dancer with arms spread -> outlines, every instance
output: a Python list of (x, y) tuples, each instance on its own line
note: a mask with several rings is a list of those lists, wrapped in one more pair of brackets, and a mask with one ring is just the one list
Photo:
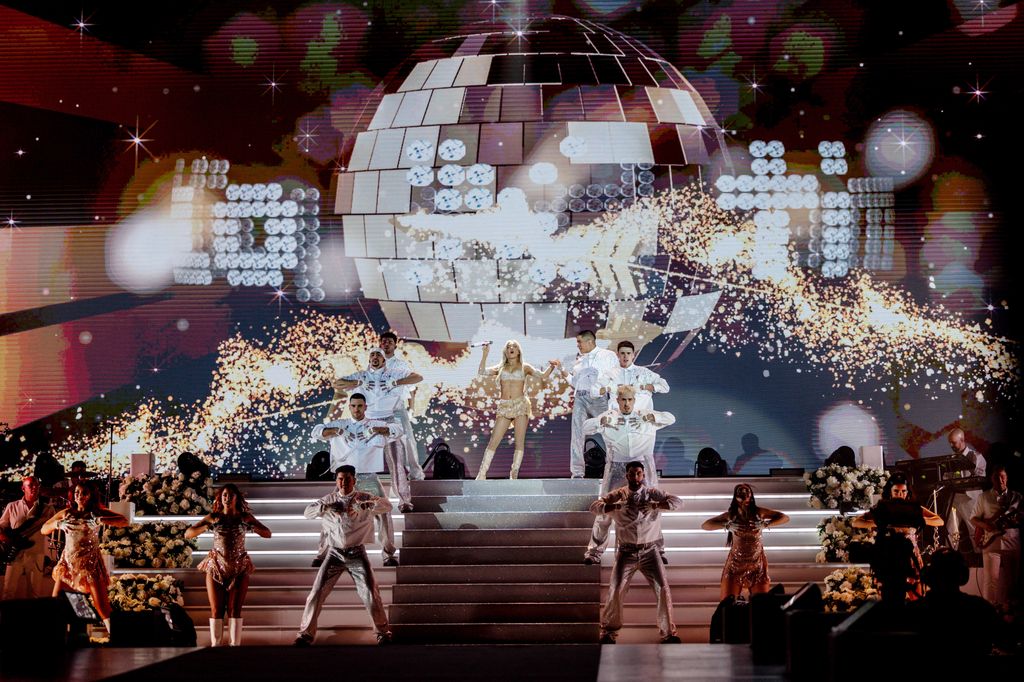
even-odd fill
[(207, 530), (214, 532), (214, 545), (207, 556), (196, 568), (206, 573), (206, 585), (211, 612), (210, 627), (211, 646), (223, 646), (223, 631), (225, 612), (228, 616), (229, 642), (232, 647), (241, 645), (242, 619), (241, 613), (249, 583), (249, 576), (255, 569), (245, 547), (245, 534), (250, 529), (262, 538), (271, 538), (271, 531), (251, 515), (248, 504), (236, 485), (228, 483), (215, 496), (212, 512), (184, 532), (186, 540), (197, 537)]
[(514, 425), (515, 449), (510, 474), (511, 479), (517, 479), (524, 454), (526, 431), (529, 419), (532, 415), (530, 400), (525, 394), (527, 377), (534, 376), (545, 382), (552, 372), (560, 363), (556, 360), (551, 360), (546, 371), (542, 373), (522, 361), (522, 351), (518, 342), (510, 339), (504, 346), (502, 363), (491, 367), (486, 366), (490, 345), (484, 346), (478, 372), (480, 376), (497, 377), (499, 382), (500, 396), (494, 427), (476, 478), (480, 480), (485, 479), (495, 453), (509, 427)]

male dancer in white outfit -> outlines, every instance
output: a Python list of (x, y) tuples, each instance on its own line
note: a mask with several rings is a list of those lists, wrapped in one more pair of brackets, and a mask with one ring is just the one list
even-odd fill
[[(380, 420), (403, 429), (398, 413), (403, 407), (406, 399), (404, 387), (422, 381), (422, 376), (411, 372), (406, 364), (390, 369), (386, 367), (385, 351), (381, 348), (372, 348), (369, 354), (369, 366), (365, 369), (343, 377), (335, 382), (335, 387), (346, 390), (356, 388), (367, 397), (367, 418)], [(399, 498), (399, 512), (406, 513), (412, 511), (409, 475), (406, 466), (404, 430), (403, 437), (389, 442), (385, 450), (385, 455), (391, 476), (392, 490)]]
[(625, 385), (633, 386), (636, 390), (635, 410), (653, 410), (653, 393), (668, 393), (670, 389), (666, 381), (659, 375), (648, 368), (634, 365), (635, 348), (631, 341), (623, 340), (617, 346), (618, 366), (602, 375), (592, 387), (591, 392), (592, 397), (606, 396), (608, 400), (608, 410), (616, 410), (616, 390), (618, 386)]
[(306, 601), (298, 634), (294, 644), (298, 646), (310, 646), (315, 639), (318, 618), (323, 605), (341, 574), (348, 571), (352, 577), (358, 595), (372, 619), (379, 644), (389, 644), (392, 636), (387, 616), (364, 544), (372, 540), (374, 516), (391, 512), (391, 503), (385, 498), (356, 490), (356, 469), (350, 465), (343, 465), (337, 468), (337, 490), (307, 506), (304, 513), (306, 518), (322, 520), (326, 545), (326, 556), (318, 572)]
[(1024, 513), (1021, 493), (1008, 489), (1008, 478), (1006, 468), (1000, 464), (992, 467), (990, 477), (992, 488), (981, 494), (975, 507), (973, 524), (984, 532), (979, 550), (982, 554), (984, 579), (982, 596), (1004, 614), (1010, 613), (1020, 570), (1021, 549), (1020, 534), (1021, 517)]
[[(632, 385), (620, 385), (617, 389), (617, 408), (608, 410), (599, 416), (585, 421), (583, 429), (585, 435), (602, 433), (607, 450), (607, 456), (600, 492), (604, 495), (626, 484), (626, 466), (633, 461), (643, 462), (646, 471), (650, 472), (648, 479), (653, 487), (658, 483), (653, 454), (657, 430), (675, 423), (675, 418), (671, 413), (635, 409), (637, 391)], [(601, 514), (595, 520), (590, 541), (583, 562), (587, 564), (599, 563), (608, 541), (608, 532), (612, 522), (611, 515)]]
[[(395, 411), (395, 416), (399, 421), (404, 432), (405, 460), (409, 481), (423, 480), (425, 475), (419, 460), (419, 449), (412, 426), (409, 412), (411, 395), (416, 389), (407, 386), (403, 391), (403, 400)], [(409, 375), (413, 374), (411, 366), (405, 359), (395, 354), (399, 339), (395, 333), (388, 331), (381, 335), (380, 343), (385, 356), (385, 365), (388, 370), (394, 372), (405, 370)]]
[(584, 436), (583, 431), (583, 424), (586, 419), (596, 417), (607, 409), (608, 403), (606, 399), (592, 396), (591, 391), (602, 375), (610, 372), (619, 366), (616, 354), (608, 350), (596, 347), (596, 334), (591, 330), (583, 330), (576, 337), (578, 353), (575, 357), (569, 356), (561, 364), (574, 393), (570, 449), (570, 470), (572, 478), (583, 478), (585, 474), (585, 465), (583, 453)]
[[(366, 418), (366, 397), (360, 393), (353, 393), (349, 398), (349, 407), (353, 419), (339, 419), (326, 422), (315, 426), (311, 434), (314, 439), (330, 442), (331, 466), (335, 471), (341, 465), (355, 466), (357, 487), (383, 497), (385, 492), (376, 472), (383, 470), (385, 446), (401, 438), (402, 432), (397, 424)], [(378, 537), (383, 550), (385, 566), (397, 566), (398, 562), (389, 504), (388, 512), (380, 513), (377, 520), (379, 527)], [(321, 560), (327, 547), (323, 542), (328, 538), (321, 536)]]
[(601, 644), (614, 644), (618, 632), (621, 628), (623, 604), (633, 576), (638, 569), (643, 574), (654, 591), (658, 601), (657, 614), (661, 644), (680, 643), (673, 620), (671, 595), (665, 568), (658, 555), (657, 541), (661, 536), (660, 511), (665, 510), (679, 510), (682, 506), (681, 498), (645, 485), (644, 466), (640, 461), (629, 462), (626, 471), (627, 485), (598, 498), (589, 509), (596, 515), (611, 515), (617, 526), (617, 550), (610, 580), (608, 597), (601, 615)]

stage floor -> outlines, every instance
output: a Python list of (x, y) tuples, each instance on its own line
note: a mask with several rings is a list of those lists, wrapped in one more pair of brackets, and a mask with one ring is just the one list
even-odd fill
[(375, 646), (253, 647), (202, 649), (144, 648), (93, 648), (74, 651), (47, 670), (26, 671), (0, 670), (0, 676), (7, 682), (58, 680), (72, 682), (103, 680), (156, 682), (207, 679), (236, 679), (254, 682), (300, 679), (331, 679), (356, 675), (358, 679), (419, 680), (572, 680), (610, 682), (671, 680), (784, 679), (784, 666), (754, 666), (748, 645), (677, 644), (609, 645), (411, 645)]

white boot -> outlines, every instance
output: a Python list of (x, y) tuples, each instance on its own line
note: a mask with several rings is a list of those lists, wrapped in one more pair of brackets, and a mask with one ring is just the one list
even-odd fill
[(510, 473), (510, 479), (517, 479), (524, 455), (524, 450), (515, 450)]
[(223, 627), (224, 623), (223, 619), (217, 618), (218, 619), (211, 618), (209, 619), (210, 641), (210, 646), (213, 647), (221, 646), (223, 637)]
[(243, 618), (228, 618), (229, 642), (230, 646), (240, 646), (242, 642)]
[(110, 618), (105, 618), (104, 617), (103, 622), (109, 636), (111, 633), (111, 622)]
[(477, 474), (476, 480), (485, 480), (487, 477), (487, 472), (490, 466), (495, 453), (495, 451), (491, 449), (485, 449), (484, 456)]

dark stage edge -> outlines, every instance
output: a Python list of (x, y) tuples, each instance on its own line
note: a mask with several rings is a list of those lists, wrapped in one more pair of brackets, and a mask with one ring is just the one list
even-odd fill
[(598, 645), (594, 644), (536, 644), (466, 645), (318, 646), (303, 648), (264, 646), (193, 649), (151, 648), (88, 648), (48, 658), (53, 665), (49, 670), (0, 670), (0, 678), (7, 682), (49, 681), (88, 682), (98, 680), (151, 682), (220, 679), (251, 682), (322, 679), (395, 680), (551, 680), (614, 682), (673, 680), (785, 680), (784, 665), (754, 665), (748, 645), (679, 644), (675, 645), (641, 644)]

